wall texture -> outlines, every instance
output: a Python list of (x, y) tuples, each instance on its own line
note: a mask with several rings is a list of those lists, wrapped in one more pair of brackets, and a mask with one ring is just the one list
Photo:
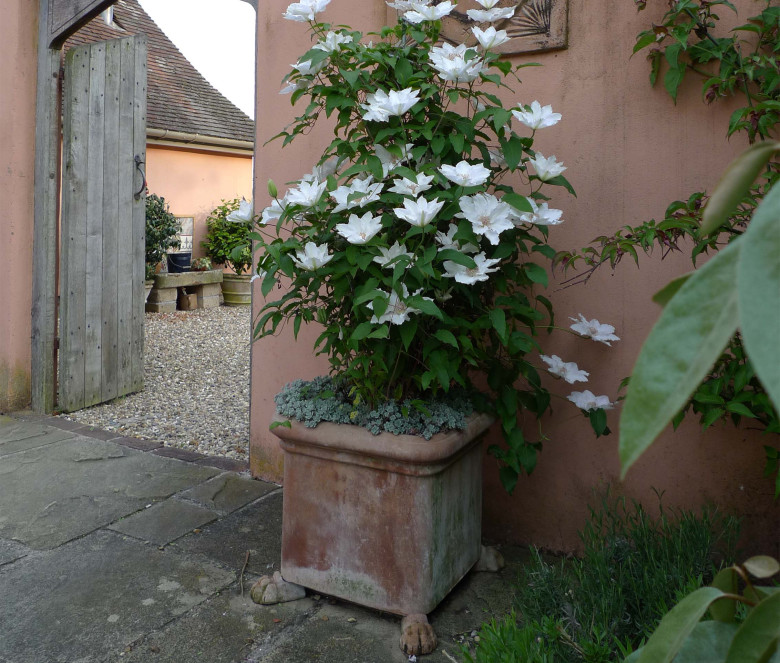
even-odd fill
[(0, 411), (19, 409), (28, 405), (30, 399), (33, 209), (37, 20), (37, 2), (11, 0), (3, 3), (3, 18), (0, 22), (0, 90), (0, 153), (0, 260), (4, 273), (0, 286)]
[(149, 192), (164, 197), (169, 204), (171, 212), (178, 216), (194, 216), (193, 258), (205, 255), (200, 243), (206, 238), (206, 217), (223, 199), (230, 200), (237, 197), (252, 198), (252, 157), (193, 150), (182, 150), (161, 146), (147, 145), (147, 177)]
[[(670, 201), (713, 186), (727, 162), (746, 145), (739, 137), (727, 142), (725, 132), (731, 108), (726, 105), (709, 107), (701, 101), (698, 80), (689, 80), (675, 105), (661, 88), (650, 88), (647, 64), (642, 54), (630, 58), (635, 35), (661, 17), (665, 3), (652, 3), (639, 15), (630, 0), (570, 0), (568, 50), (515, 57), (515, 61), (538, 62), (545, 66), (525, 69), (515, 96), (503, 95), (511, 103), (538, 100), (564, 115), (560, 125), (538, 132), (536, 147), (545, 155), (554, 154), (568, 166), (566, 174), (578, 193), (576, 199), (557, 189), (551, 205), (564, 209), (566, 224), (551, 230), (551, 243), (558, 249), (583, 246), (597, 236), (662, 215)], [(513, 496), (508, 496), (498, 484), (495, 462), (485, 456), (485, 536), (491, 539), (527, 543), (558, 550), (575, 550), (593, 490), (618, 481), (617, 434), (596, 439), (581, 414), (564, 399), (571, 389), (564, 383), (551, 381), (550, 388), (557, 395), (554, 414), (542, 423), (547, 440), (534, 475), (522, 478)], [(664, 505), (694, 508), (710, 502), (745, 517), (743, 530), (763, 551), (777, 553), (780, 518), (769, 481), (761, 478), (763, 440), (753, 432), (717, 426), (702, 435), (694, 422), (687, 422), (675, 433), (668, 431), (613, 491), (643, 500), (653, 510), (657, 502), (653, 490), (664, 491)], [(689, 269), (690, 261), (682, 254), (661, 261), (656, 255), (641, 260), (640, 268), (625, 262), (613, 273), (604, 267), (584, 286), (551, 289), (559, 327), (567, 327), (568, 317), (581, 313), (615, 325), (621, 341), (610, 347), (558, 332), (543, 341), (548, 354), (555, 353), (591, 372), (590, 390), (616, 398), (619, 379), (630, 374), (637, 352), (659, 312), (649, 297), (675, 275)], [(293, 118), (288, 97), (276, 95), (281, 79), (305, 48), (305, 26), (280, 18), (287, 2), (271, 0), (258, 9), (258, 149), (256, 167), (257, 208), (268, 204), (265, 183), (270, 176), (279, 184), (309, 171), (327, 137), (323, 128), (281, 152), (279, 141), (263, 147), (263, 143)], [(267, 431), (275, 393), (289, 380), (323, 373), (326, 363), (309, 355), (314, 329), (294, 346), (289, 329), (278, 337), (254, 344), (252, 366), (251, 468), (256, 475), (280, 480), (281, 459), (274, 436)], [(385, 2), (334, 0), (326, 11), (329, 23), (347, 22), (364, 30), (376, 29), (386, 17)], [(747, 18), (760, 4), (752, 0), (738, 3)], [(618, 410), (610, 414), (610, 427), (617, 430)], [(499, 441), (494, 429), (484, 445)], [(534, 421), (528, 422), (529, 437), (537, 429)], [(262, 301), (258, 287), (254, 307)]]

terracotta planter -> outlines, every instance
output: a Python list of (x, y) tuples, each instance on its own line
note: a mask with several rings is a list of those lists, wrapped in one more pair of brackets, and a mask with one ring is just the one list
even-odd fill
[(222, 291), (225, 305), (232, 306), (242, 306), (251, 304), (251, 275), (223, 274)]
[(284, 494), (281, 573), (285, 580), (375, 609), (402, 615), (431, 612), (479, 559), (481, 539), (482, 485), (482, 452), (479, 438), (493, 420), (485, 414), (472, 417), (466, 430), (436, 435), (430, 440), (412, 436), (398, 436), (386, 433), (376, 436), (357, 426), (322, 423), (312, 430), (293, 420), (291, 428), (277, 427), (273, 432), (280, 438), (284, 456)]

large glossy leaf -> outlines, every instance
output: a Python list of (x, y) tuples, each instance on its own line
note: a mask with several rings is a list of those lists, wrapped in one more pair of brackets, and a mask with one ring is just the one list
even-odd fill
[(763, 555), (759, 555), (750, 558), (743, 563), (744, 568), (754, 577), (761, 579), (769, 578), (780, 572), (780, 563), (773, 557)]
[(732, 640), (738, 629), (736, 624), (713, 621), (707, 621), (698, 623), (684, 643), (673, 663), (724, 663)]
[[(718, 572), (713, 580), (712, 585), (727, 594), (736, 594), (738, 586), (737, 578), (738, 577), (734, 567), (726, 567)], [(713, 603), (710, 608), (710, 613), (714, 620), (722, 622), (734, 622), (736, 613), (736, 603), (734, 600), (722, 599)]]
[(748, 229), (737, 241), (741, 246), (741, 255), (737, 272), (740, 323), (744, 344), (759, 379), (766, 390), (776, 409), (780, 411), (780, 186), (774, 185), (754, 214)]
[(780, 593), (776, 593), (761, 602), (752, 610), (735, 635), (727, 656), (726, 663), (765, 663), (776, 650), (780, 636)]
[(739, 255), (739, 241), (728, 246), (692, 275), (668, 303), (643, 346), (633, 371), (620, 421), (619, 451), (623, 476), (684, 405), (717, 359), (736, 330), (737, 324), (736, 268)]
[(694, 630), (702, 617), (713, 602), (723, 595), (721, 591), (712, 587), (704, 587), (697, 590), (686, 597), (666, 614), (655, 631), (648, 640), (638, 659), (638, 663), (670, 663), (680, 650), (684, 642)]
[(701, 228), (702, 234), (709, 234), (723, 224), (736, 209), (739, 203), (747, 193), (750, 187), (775, 152), (780, 151), (780, 142), (763, 142), (752, 146), (730, 164), (714, 191), (703, 212)]

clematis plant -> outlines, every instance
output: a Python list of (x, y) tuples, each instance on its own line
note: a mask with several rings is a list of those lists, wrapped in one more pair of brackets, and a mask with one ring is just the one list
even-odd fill
[[(560, 163), (535, 152), (536, 131), (548, 131), (562, 116), (536, 101), (506, 109), (496, 92), (521, 69), (490, 50), (508, 38), (489, 24), (515, 11), (481, 0), (482, 9), (470, 11), (478, 47), (439, 42), (441, 18), (453, 10), (455, 2), (399, 1), (389, 3), (399, 11), (398, 24), (369, 35), (320, 21), (326, 0), (291, 4), (284, 18), (308, 22), (314, 46), (303, 54), (282, 83), (294, 103), (307, 99), (303, 112), (278, 137), (285, 144), (307, 134), (316, 122), (329, 117), (335, 134), (313, 170), (280, 197), (275, 186), (269, 186), (270, 204), (262, 213), (254, 236), (265, 304), (256, 323), (256, 337), (274, 334), (285, 321), (291, 321), (296, 337), (303, 323), (318, 323), (322, 328), (315, 348), (328, 356), (335, 381), (354, 402), (377, 404), (387, 400), (426, 399), (455, 389), (466, 390), (476, 408), (494, 413), (500, 420), (507, 447), (491, 449), (501, 462), (503, 483), (511, 492), (520, 473), (532, 471), (542, 442), (525, 438), (517, 415), (525, 410), (539, 417), (549, 410), (551, 397), (540, 376), (540, 368), (569, 381), (586, 381), (588, 373), (558, 359), (548, 366), (540, 358), (539, 335), (554, 326), (552, 305), (542, 292), (548, 283), (547, 263), (557, 254), (548, 243), (549, 227), (561, 222), (561, 211), (549, 207), (548, 189), (571, 189)], [(609, 398), (575, 399), (603, 434), (607, 420), (592, 416)], [(589, 334), (595, 341), (611, 339), (604, 329)]]

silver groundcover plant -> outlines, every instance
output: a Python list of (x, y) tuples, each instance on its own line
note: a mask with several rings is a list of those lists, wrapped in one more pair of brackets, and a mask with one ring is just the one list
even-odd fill
[[(335, 383), (353, 401), (376, 405), (390, 399), (420, 401), (456, 390), (467, 392), (476, 408), (493, 412), (501, 421), (507, 447), (492, 449), (502, 464), (502, 480), (511, 491), (520, 472), (533, 470), (540, 441), (526, 440), (518, 425), (518, 412), (524, 410), (540, 416), (548, 411), (551, 396), (540, 380), (539, 369), (570, 382), (587, 380), (588, 373), (557, 357), (540, 356), (539, 334), (553, 327), (553, 306), (543, 293), (548, 281), (547, 265), (556, 253), (548, 242), (549, 227), (562, 223), (562, 212), (549, 206), (548, 188), (570, 189), (561, 163), (534, 151), (536, 131), (548, 131), (562, 116), (535, 100), (505, 108), (497, 93), (521, 69), (490, 50), (509, 38), (490, 23), (512, 14), (514, 8), (496, 7), (496, 0), (481, 0), (482, 9), (472, 11), (474, 45), (438, 43), (441, 18), (454, 9), (454, 2), (391, 2), (399, 13), (399, 23), (369, 36), (319, 21), (329, 0), (307, 0), (290, 5), (284, 17), (308, 24), (314, 43), (286, 76), (283, 89), (304, 111), (277, 138), (287, 143), (305, 135), (322, 116), (331, 118), (335, 135), (310, 174), (281, 196), (270, 182), (271, 204), (260, 214), (255, 235), (258, 275), (266, 302), (257, 321), (256, 336), (274, 334), (284, 322), (291, 322), (296, 336), (302, 323), (317, 322), (322, 329), (315, 348), (328, 356)], [(611, 405), (607, 397), (570, 397), (588, 415), (598, 435), (607, 431), (603, 408)], [(581, 318), (574, 331), (603, 343), (615, 339), (612, 328)]]

